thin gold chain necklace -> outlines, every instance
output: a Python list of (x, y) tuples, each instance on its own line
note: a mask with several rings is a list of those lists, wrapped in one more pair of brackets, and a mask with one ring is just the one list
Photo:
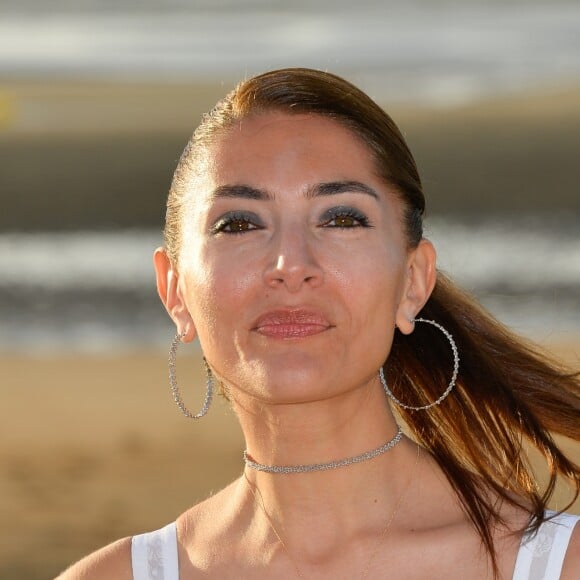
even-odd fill
[[(415, 461), (408, 480), (401, 493), (384, 527), (378, 535), (377, 543), (368, 560), (361, 574), (360, 580), (365, 580), (370, 572), (371, 566), (379, 550), (380, 545), (390, 528), (401, 507), (412, 482), (419, 462), (421, 448), (417, 444), (417, 452)], [(253, 485), (244, 473), (245, 478), (256, 503), (257, 503), (264, 514), (272, 531), (283, 548), (294, 567), (298, 578), (305, 578), (296, 561), (277, 530), (265, 506), (261, 491)]]

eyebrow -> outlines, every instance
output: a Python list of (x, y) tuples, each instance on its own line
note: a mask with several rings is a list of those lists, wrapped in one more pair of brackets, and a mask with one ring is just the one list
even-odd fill
[[(379, 196), (375, 190), (369, 186), (361, 182), (355, 181), (336, 181), (320, 183), (310, 187), (305, 194), (306, 199), (342, 194), (343, 193), (360, 193), (371, 196), (375, 199), (379, 199)], [(227, 198), (237, 198), (267, 201), (273, 200), (274, 196), (266, 190), (242, 184), (235, 184), (231, 185), (223, 185), (215, 188), (211, 195), (212, 199)]]
[(213, 199), (228, 198), (238, 198), (269, 201), (273, 199), (273, 196), (265, 190), (242, 184), (226, 185), (219, 186), (213, 190), (211, 196)]
[(320, 196), (326, 196), (347, 193), (360, 193), (368, 195), (379, 200), (379, 196), (375, 190), (369, 186), (361, 182), (355, 181), (336, 181), (317, 184), (309, 189), (306, 194), (306, 198), (309, 199)]

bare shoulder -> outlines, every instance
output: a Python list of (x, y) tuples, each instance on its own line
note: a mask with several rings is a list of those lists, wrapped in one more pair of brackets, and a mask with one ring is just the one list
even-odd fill
[(239, 512), (240, 489), (239, 478), (226, 487), (192, 507), (178, 517), (176, 521), (178, 538), (180, 543), (185, 543), (189, 545), (195, 545), (197, 539), (201, 539), (204, 544), (208, 543), (210, 538), (220, 534), (232, 524), (230, 514)]
[[(225, 488), (189, 509), (176, 520), (178, 546), (178, 558), (180, 562), (180, 570), (184, 577), (192, 578), (205, 577), (205, 571), (208, 566), (230, 566), (239, 555), (236, 551), (237, 542), (247, 531), (247, 511), (244, 507), (244, 494), (247, 490), (245, 485), (240, 485), (241, 477)], [(237, 577), (233, 571), (231, 575), (226, 577)], [(215, 546), (221, 546), (216, 551)]]
[(561, 574), (561, 580), (570, 580), (577, 579), (580, 574), (580, 521), (576, 523), (576, 524), (570, 540)]
[(104, 580), (114, 578), (120, 580), (132, 580), (133, 576), (131, 562), (131, 538), (129, 537), (117, 541), (102, 548), (84, 558), (75, 564), (58, 576), (57, 580)]

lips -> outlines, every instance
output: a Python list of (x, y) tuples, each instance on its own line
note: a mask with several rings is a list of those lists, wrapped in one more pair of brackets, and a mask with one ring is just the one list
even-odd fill
[(325, 331), (332, 327), (330, 323), (322, 313), (304, 309), (295, 309), (291, 310), (277, 310), (269, 312), (259, 317), (255, 323), (253, 329), (260, 334), (268, 337), (286, 339), (307, 337), (315, 335)]

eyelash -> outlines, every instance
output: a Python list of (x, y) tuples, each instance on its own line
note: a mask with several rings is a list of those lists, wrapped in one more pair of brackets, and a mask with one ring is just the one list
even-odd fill
[[(212, 228), (212, 233), (215, 234), (222, 233), (232, 235), (239, 235), (251, 231), (262, 229), (263, 226), (260, 223), (256, 215), (242, 212), (232, 212), (220, 218)], [(242, 225), (248, 229), (230, 229), (237, 223), (239, 227)]]
[[(364, 227), (372, 227), (369, 218), (361, 212), (351, 207), (336, 207), (331, 209), (324, 213), (322, 226), (327, 227), (343, 229), (350, 229)], [(330, 223), (340, 218), (351, 218), (359, 223), (357, 223), (350, 225), (330, 225)]]
[[(320, 227), (324, 227), (342, 229), (367, 228), (372, 226), (368, 218), (361, 212), (351, 207), (336, 207), (328, 210), (324, 213)], [(230, 235), (238, 235), (257, 230), (264, 229), (256, 215), (242, 212), (233, 212), (221, 217), (211, 229), (213, 234), (217, 234), (222, 233)], [(341, 219), (350, 218), (356, 222), (351, 225), (331, 225), (331, 222)], [(232, 229), (236, 224), (239, 229)]]

